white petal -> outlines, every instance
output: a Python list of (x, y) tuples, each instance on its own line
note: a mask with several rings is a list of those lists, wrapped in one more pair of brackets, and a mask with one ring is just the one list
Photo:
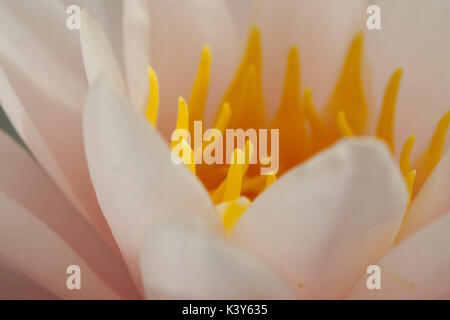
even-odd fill
[[(90, 179), (84, 152), (81, 133), (81, 119), (79, 115), (72, 114), (59, 108), (50, 101), (43, 101), (37, 107), (36, 102), (42, 100), (39, 96), (21, 92), (20, 100), (2, 69), (0, 67), (0, 101), (13, 125), (25, 143), (39, 162), (45, 169), (71, 202), (96, 229), (111, 246), (115, 245), (109, 229), (99, 207)], [(19, 85), (18, 90), (23, 90)]]
[(411, 204), (407, 213), (401, 229), (398, 235), (398, 240), (401, 240), (417, 230), (417, 229), (450, 210), (450, 199), (449, 195), (450, 185), (450, 151), (448, 151), (446, 155), (442, 158), (419, 191)]
[(45, 289), (41, 287), (27, 277), (22, 274), (17, 273), (4, 266), (0, 266), (0, 300), (54, 300), (58, 298), (53, 295)]
[(446, 214), (412, 235), (395, 247), (377, 263), (381, 270), (381, 290), (368, 290), (366, 286), (367, 276), (363, 277), (350, 292), (348, 296), (349, 299), (450, 299), (450, 211)]
[(83, 59), (87, 77), (90, 85), (91, 86), (99, 75), (103, 74), (107, 75), (115, 86), (125, 95), (126, 93), (125, 85), (119, 65), (114, 55), (114, 53), (99, 22), (91, 15), (87, 9), (82, 9), (82, 20), (80, 33), (81, 45), (83, 55)]
[[(3, 1), (0, 5), (0, 35), (2, 42), (0, 49), (0, 64), (10, 79), (14, 82), (14, 86), (25, 95), (31, 94), (34, 98), (38, 96), (45, 97), (66, 112), (80, 113), (86, 88), (79, 47), (79, 37), (78, 32), (67, 29), (66, 24), (67, 15), (61, 2), (57, 1), (30, 2), (25, 0)], [(37, 109), (35, 105), (38, 100), (30, 100), (34, 102), (33, 107)]]
[(294, 290), (281, 277), (266, 266), (241, 250), (230, 245), (216, 235), (207, 232), (202, 224), (193, 219), (174, 217), (153, 224), (149, 229), (141, 257), (141, 265), (145, 290), (147, 298), (158, 299), (294, 299)]
[(265, 96), (269, 108), (273, 110), (279, 105), (287, 59), (288, 51), (291, 46), (296, 45), (300, 51), (302, 88), (311, 88), (315, 103), (319, 109), (323, 107), (331, 96), (343, 65), (344, 60), (353, 38), (363, 27), (366, 6), (364, 1), (296, 0), (268, 0), (260, 13), (258, 24), (260, 26), (263, 45), (263, 69)]
[(171, 153), (168, 147), (157, 132), (144, 117), (131, 108), (125, 99), (115, 90), (106, 77), (100, 77), (95, 83), (88, 96), (84, 121), (85, 144), (89, 166), (97, 195), (105, 216), (134, 277), (139, 284), (138, 258), (146, 231), (150, 223), (161, 217), (180, 213), (200, 216), (216, 228), (221, 226), (208, 194), (198, 179), (183, 165), (176, 165), (171, 162)]
[[(86, 262), (83, 258), (78, 255), (61, 237), (28, 211), (0, 192), (0, 217), (1, 221), (0, 228), (0, 255), (18, 270), (60, 298), (69, 299), (117, 299), (121, 298)], [(70, 265), (77, 265), (81, 268), (82, 282), (82, 290), (67, 290), (66, 281), (69, 276), (66, 271)]]
[(212, 107), (211, 112), (215, 112), (229, 82), (235, 65), (237, 49), (236, 37), (234, 33), (234, 27), (226, 5), (223, 0), (196, 0), (188, 1), (167, 0), (150, 2), (150, 7), (152, 30), (152, 65), (157, 73), (159, 78), (161, 94), (161, 107), (158, 122), (165, 136), (169, 136), (175, 125), (176, 120), (177, 100), (180, 95), (188, 99), (193, 85), (203, 45), (210, 44), (212, 54), (211, 75), (208, 97), (208, 105)]
[(124, 2), (124, 15), (123, 36), (125, 63), (127, 78), (128, 89), (132, 103), (140, 110), (143, 110), (148, 96), (149, 84), (147, 71), (147, 67), (150, 66), (150, 60), (151, 50), (150, 41), (151, 37), (150, 22), (150, 18), (147, 0), (130, 0)]
[(74, 4), (80, 6), (80, 8), (87, 8), (92, 15), (99, 21), (114, 52), (122, 69), (124, 60), (123, 55), (124, 44), (122, 32), (123, 26), (122, 27), (123, 21), (124, 8), (123, 10), (124, 3), (129, 1), (117, 0), (61, 0), (67, 7)]
[(297, 298), (340, 298), (361, 275), (369, 264), (374, 262), (389, 249), (395, 237), (408, 201), (408, 193), (402, 177), (385, 145), (373, 139), (348, 139), (319, 154), (304, 164), (287, 173), (279, 179), (253, 202), (238, 222), (232, 236), (233, 241), (248, 250), (253, 252), (279, 271), (285, 277), (295, 284), (297, 289)]
[[(5, 202), (2, 206), (1, 224), (9, 231), (1, 231), (5, 233), (0, 245), (2, 252), (7, 249), (6, 262), (11, 254), (13, 259), (18, 259), (15, 255), (19, 254), (22, 260), (13, 260), (18, 263), (17, 268), (26, 268), (21, 264), (26, 263), (29, 259), (37, 259), (32, 264), (36, 269), (41, 264), (46, 265), (46, 257), (51, 257), (58, 261), (57, 253), (46, 247), (45, 243), (41, 242), (40, 233), (45, 231), (42, 241), (55, 238), (57, 242), (64, 242), (67, 250), (72, 251), (90, 266), (90, 270), (99, 274), (101, 279), (124, 297), (136, 297), (136, 291), (126, 268), (122, 261), (99, 237), (89, 224), (77, 213), (50, 179), (25, 151), (4, 134), (0, 132), (0, 149), (2, 156), (0, 160), (0, 193)], [(32, 240), (35, 241), (35, 245), (25, 248), (20, 247)], [(44, 286), (46, 279), (33, 279)], [(25, 225), (23, 230), (19, 228), (22, 221)], [(19, 212), (17, 217), (12, 215), (16, 210)], [(62, 274), (49, 274), (58, 278)], [(41, 255), (40, 259), (35, 258), (37, 254)], [(35, 254), (30, 250), (38, 250)], [(19, 252), (13, 252), (17, 248)], [(8, 229), (11, 224), (12, 230)]]
[(450, 107), (450, 67), (448, 58), (450, 54), (450, 42), (447, 37), (450, 32), (450, 21), (447, 16), (450, 9), (450, 2), (446, 0), (439, 0), (433, 1), (432, 5), (425, 5), (419, 0), (409, 0), (387, 1), (380, 0), (377, 4), (381, 9), (382, 29), (367, 33), (367, 53), (370, 59), (373, 77), (372, 81), (376, 106), (381, 106), (385, 88), (392, 73), (398, 67), (403, 67), (403, 75), (397, 101), (395, 143), (398, 153), (410, 134), (415, 134), (416, 140), (412, 155), (417, 155), (424, 150), (439, 120)]

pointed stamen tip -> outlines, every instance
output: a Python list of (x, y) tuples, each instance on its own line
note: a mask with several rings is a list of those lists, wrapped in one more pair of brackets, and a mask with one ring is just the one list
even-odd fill
[(304, 101), (308, 103), (308, 105), (311, 101), (312, 103), (312, 92), (310, 88), (306, 88), (304, 91)]
[(187, 111), (187, 105), (186, 101), (183, 97), (179, 96), (178, 99), (178, 106), (179, 110), (182, 109), (186, 109)]
[(229, 103), (228, 102), (224, 102), (223, 106), (221, 107), (223, 108), (222, 111), (223, 112), (226, 114), (231, 114), (231, 108)]
[(214, 125), (214, 128), (218, 130), (224, 132), (231, 118), (232, 113), (230, 105), (228, 102), (224, 102), (220, 108), (218, 116)]
[(406, 175), (405, 180), (408, 188), (410, 200), (412, 199), (413, 191), (414, 184), (416, 176), (416, 169), (412, 170)]
[(254, 40), (259, 41), (260, 39), (260, 34), (259, 27), (255, 25), (251, 27), (249, 37), (250, 40)]
[(394, 73), (394, 77), (399, 78), (402, 76), (403, 72), (403, 69), (404, 68), (400, 67), (396, 69)]
[(158, 87), (158, 79), (157, 74), (154, 69), (150, 66), (147, 67), (148, 76), (150, 81), (150, 85), (153, 86), (157, 89)]
[(298, 58), (299, 53), (298, 51), (298, 47), (296, 46), (291, 46), (289, 50), (289, 54), (288, 52), (289, 57), (296, 58)]
[(149, 76), (154, 76), (155, 74), (155, 72), (151, 66), (149, 66), (148, 65), (147, 70)]
[(187, 130), (189, 126), (189, 116), (188, 112), (189, 112), (187, 104), (184, 98), (180, 96), (178, 99), (178, 111), (177, 118), (176, 129), (185, 129)]
[(405, 177), (410, 171), (410, 166), (411, 168), (410, 161), (410, 157), (413, 146), (414, 145), (415, 137), (414, 135), (411, 135), (405, 142), (401, 151), (400, 158), (400, 167), (402, 172)]
[(299, 69), (300, 65), (299, 56), (298, 50), (296, 46), (292, 46), (289, 51), (288, 53), (287, 64), (287, 68), (286, 72), (287, 74), (293, 71), (299, 73)]
[(207, 60), (207, 61), (211, 60), (211, 50), (209, 44), (204, 44), (202, 48), (201, 59), (202, 60)]
[(362, 52), (363, 42), (363, 32), (361, 31), (357, 33), (352, 42), (351, 46), (350, 53), (358, 54), (358, 55)]
[(338, 112), (337, 117), (337, 122), (338, 128), (340, 132), (343, 137), (350, 137), (354, 136), (354, 135), (347, 121), (345, 113), (342, 110)]
[(150, 65), (147, 68), (148, 73), (149, 85), (149, 89), (147, 105), (146, 116), (149, 121), (155, 126), (156, 126), (157, 119), (159, 106), (159, 88), (158, 81), (156, 73)]
[(429, 146), (427, 151), (427, 155), (428, 169), (431, 171), (440, 159), (443, 151), (445, 139), (447, 134), (447, 131), (450, 125), (450, 110), (443, 115), (438, 124), (436, 128)]
[(362, 44), (364, 36), (363, 31), (358, 31), (354, 38), (354, 40), (353, 40), (355, 44)]

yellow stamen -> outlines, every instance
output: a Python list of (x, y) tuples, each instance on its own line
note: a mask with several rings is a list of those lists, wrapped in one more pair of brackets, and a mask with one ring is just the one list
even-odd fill
[(395, 110), (397, 95), (402, 74), (402, 69), (400, 68), (394, 72), (386, 89), (381, 112), (377, 128), (377, 137), (385, 141), (388, 145), (392, 152), (394, 152), (394, 146), (393, 131), (395, 114)]
[(258, 194), (264, 190), (267, 181), (267, 177), (263, 175), (258, 175), (251, 177), (247, 177), (243, 180), (242, 193), (243, 194), (247, 194), (249, 193), (257, 195)]
[(226, 180), (224, 194), (223, 198), (223, 202), (226, 202), (234, 200), (240, 197), (241, 193), (242, 184), (242, 180), (244, 175), (245, 159), (245, 155), (243, 151), (239, 149), (235, 149), (233, 153), (231, 162), (230, 166)]
[(243, 80), (240, 95), (235, 106), (230, 102), (232, 108), (232, 116), (230, 122), (230, 128), (243, 128), (244, 130), (250, 128), (262, 128), (266, 127), (267, 123), (265, 111), (263, 103), (261, 81), (260, 72), (255, 65), (250, 65), (247, 69)]
[(414, 193), (415, 195), (433, 170), (436, 165), (439, 161), (442, 155), (445, 140), (448, 128), (450, 124), (450, 111), (447, 111), (444, 115), (440, 120), (438, 124), (428, 147), (426, 151), (414, 162), (415, 167), (418, 171), (415, 184)]
[[(181, 97), (179, 97), (178, 102), (178, 110), (176, 126), (176, 130), (184, 129), (185, 130), (189, 130), (189, 117), (188, 108), (185, 100)], [(172, 141), (171, 144), (172, 149), (178, 142), (179, 141)]]
[(222, 132), (224, 132), (227, 127), (231, 117), (231, 109), (229, 103), (225, 102), (220, 109), (218, 117), (214, 125), (214, 127)]
[(415, 139), (414, 135), (412, 135), (405, 142), (401, 151), (400, 160), (400, 167), (402, 172), (405, 177), (411, 170), (410, 159), (411, 151), (413, 147)]
[(414, 183), (416, 176), (416, 170), (412, 170), (405, 176), (405, 180), (408, 188), (410, 199), (409, 197), (410, 201), (411, 201), (413, 194), (413, 189)]
[(434, 168), (439, 161), (442, 155), (445, 140), (446, 136), (450, 123), (450, 111), (448, 111), (441, 119), (438, 124), (428, 148), (426, 152), (425, 161), (425, 165), (427, 176)]
[(327, 129), (322, 119), (316, 110), (313, 103), (312, 94), (311, 90), (308, 87), (304, 92), (303, 100), (302, 105), (309, 124), (313, 141), (313, 147), (314, 151), (318, 151), (328, 145), (330, 141), (328, 134)]
[(237, 199), (226, 203), (222, 203), (217, 206), (218, 211), (221, 215), (226, 234), (228, 236), (230, 236), (237, 222), (240, 218), (244, 212), (249, 206), (251, 202), (247, 197), (241, 197)]
[(253, 65), (260, 70), (261, 66), (261, 51), (260, 34), (258, 28), (253, 28), (250, 33), (247, 45), (246, 51), (243, 57), (239, 67), (230, 85), (223, 98), (223, 102), (228, 102), (233, 105), (237, 102), (241, 90), (242, 82), (244, 78), (246, 71), (249, 65)]
[[(227, 184), (228, 178), (226, 178), (211, 194), (211, 196), (213, 203), (218, 203), (222, 201), (224, 197), (225, 189)], [(253, 154), (253, 144), (249, 141), (251, 140), (247, 140), (245, 146), (245, 163), (243, 166), (243, 171), (242, 176), (244, 177), (249, 167), (250, 163), (250, 159), (252, 158)], [(233, 153), (233, 159), (235, 159), (235, 154)], [(236, 149), (234, 152), (235, 152), (240, 149)], [(231, 165), (230, 167), (229, 171), (231, 169)], [(227, 173), (230, 174), (230, 171)]]
[(274, 174), (270, 174), (266, 176), (266, 180), (265, 189), (266, 189), (272, 185), (277, 179), (276, 175)]
[(280, 105), (270, 125), (271, 128), (278, 129), (280, 140), (279, 142), (280, 154), (287, 160), (284, 162), (286, 170), (297, 164), (307, 157), (309, 149), (309, 143), (304, 120), (300, 111), (300, 65), (298, 51), (296, 47), (291, 47), (288, 56), (283, 91)]
[(206, 101), (209, 83), (210, 70), (211, 66), (211, 54), (209, 46), (205, 45), (202, 50), (200, 62), (198, 69), (196, 78), (192, 89), (191, 94), (189, 101), (189, 118), (191, 123), (190, 128), (191, 132), (193, 132), (193, 125), (194, 121), (199, 121), (203, 119), (204, 112)]
[(153, 126), (156, 126), (157, 117), (158, 113), (159, 105), (159, 90), (157, 76), (154, 70), (150, 67), (148, 67), (149, 87), (149, 94), (146, 115), (147, 118)]
[(289, 111), (295, 114), (298, 114), (300, 103), (300, 64), (298, 51), (297, 47), (292, 46), (289, 51), (284, 82), (284, 86), (280, 106), (278, 111)]
[(351, 129), (348, 124), (345, 113), (343, 111), (339, 111), (337, 117), (337, 123), (338, 129), (342, 137), (350, 137), (354, 136), (354, 135)]
[(183, 162), (191, 171), (194, 175), (196, 174), (196, 170), (194, 158), (194, 152), (185, 139), (182, 139), (181, 144), (181, 158)]
[[(250, 33), (245, 54), (242, 59), (239, 67), (232, 81), (223, 98), (222, 103), (228, 102), (232, 109), (232, 117), (230, 123), (230, 128), (263, 128), (266, 124), (266, 117), (262, 99), (261, 72), (261, 47), (260, 34), (258, 28), (253, 28)], [(249, 114), (253, 116), (250, 118), (243, 118)], [(246, 120), (251, 120), (250, 123)]]
[(335, 121), (336, 115), (340, 110), (344, 111), (348, 121), (349, 126), (354, 130), (355, 134), (362, 134), (365, 129), (367, 117), (367, 107), (363, 90), (361, 74), (361, 62), (363, 42), (363, 37), (361, 32), (354, 39), (345, 61), (344, 66), (330, 102), (328, 106), (325, 110), (327, 120), (333, 133), (337, 135), (338, 131)]

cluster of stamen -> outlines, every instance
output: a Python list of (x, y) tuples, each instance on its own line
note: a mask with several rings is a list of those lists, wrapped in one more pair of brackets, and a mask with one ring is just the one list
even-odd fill
[[(246, 141), (244, 150), (237, 148), (233, 153), (233, 161), (228, 165), (195, 164), (187, 159), (193, 159), (194, 151), (187, 141), (182, 138), (180, 157), (188, 167), (203, 183), (210, 193), (211, 197), (221, 215), (226, 231), (231, 232), (235, 224), (254, 198), (273, 183), (278, 176), (336, 142), (340, 138), (367, 134), (367, 116), (368, 110), (364, 95), (361, 76), (362, 34), (356, 36), (351, 45), (330, 101), (325, 107), (321, 116), (317, 111), (313, 102), (311, 89), (306, 88), (301, 97), (300, 84), (300, 62), (297, 48), (293, 47), (289, 50), (283, 89), (280, 105), (271, 121), (267, 120), (263, 97), (261, 76), (262, 72), (260, 33), (255, 27), (250, 34), (246, 50), (238, 69), (224, 96), (212, 127), (223, 132), (228, 128), (274, 128), (279, 129), (280, 169), (278, 173), (265, 176), (259, 175), (255, 169), (258, 165), (250, 165), (249, 160), (253, 154), (253, 147), (250, 141)], [(427, 150), (411, 165), (410, 156), (414, 143), (414, 135), (407, 139), (400, 154), (400, 167), (412, 199), (441, 158), (446, 133), (450, 123), (450, 111), (443, 116), (438, 125)], [(193, 133), (193, 122), (203, 120), (208, 88), (211, 63), (211, 52), (206, 44), (202, 50), (200, 62), (189, 101), (179, 98), (176, 129), (186, 129)], [(386, 89), (375, 136), (387, 143), (394, 156), (394, 124), (396, 99), (403, 70), (397, 69), (392, 75)], [(156, 127), (159, 101), (157, 76), (155, 72), (149, 67), (150, 89), (146, 117)], [(172, 148), (180, 142), (172, 141)]]

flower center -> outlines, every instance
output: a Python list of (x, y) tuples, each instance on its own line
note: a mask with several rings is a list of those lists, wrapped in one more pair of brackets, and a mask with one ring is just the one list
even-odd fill
[[(253, 28), (250, 33), (246, 49), (237, 71), (222, 100), (212, 127), (222, 132), (228, 129), (272, 128), (279, 130), (279, 149), (280, 169), (277, 175), (259, 175), (258, 167), (263, 160), (251, 165), (249, 161), (253, 154), (253, 146), (249, 140), (246, 141), (245, 150), (237, 149), (233, 152), (233, 159), (242, 159), (228, 164), (196, 164), (189, 160), (194, 158), (194, 151), (186, 139), (182, 138), (179, 142), (172, 142), (171, 147), (178, 147), (177, 153), (190, 170), (200, 179), (208, 190), (221, 216), (227, 233), (231, 232), (235, 224), (254, 198), (272, 184), (277, 178), (288, 170), (333, 144), (342, 137), (352, 137), (360, 135), (367, 135), (367, 117), (368, 109), (364, 95), (361, 74), (361, 62), (363, 43), (362, 33), (356, 35), (350, 47), (340, 75), (331, 98), (321, 114), (317, 112), (313, 102), (311, 89), (306, 88), (301, 97), (300, 84), (300, 65), (298, 49), (292, 46), (288, 53), (283, 90), (279, 107), (271, 121), (267, 119), (263, 96), (261, 76), (262, 67), (260, 34), (257, 28)], [(414, 136), (410, 137), (403, 146), (400, 157), (400, 168), (403, 174), (412, 199), (441, 158), (446, 134), (450, 123), (450, 110), (441, 119), (426, 151), (410, 166), (410, 155), (414, 142)], [(211, 63), (211, 50), (206, 44), (202, 50), (199, 66), (188, 103), (183, 98), (179, 97), (176, 129), (185, 129), (194, 134), (194, 121), (202, 121), (208, 89)], [(375, 136), (386, 142), (394, 155), (394, 141), (393, 137), (396, 99), (403, 70), (397, 69), (392, 75), (386, 89)], [(146, 117), (156, 127), (158, 109), (158, 83), (156, 73), (149, 67), (150, 89)], [(202, 148), (209, 148), (207, 143)]]

